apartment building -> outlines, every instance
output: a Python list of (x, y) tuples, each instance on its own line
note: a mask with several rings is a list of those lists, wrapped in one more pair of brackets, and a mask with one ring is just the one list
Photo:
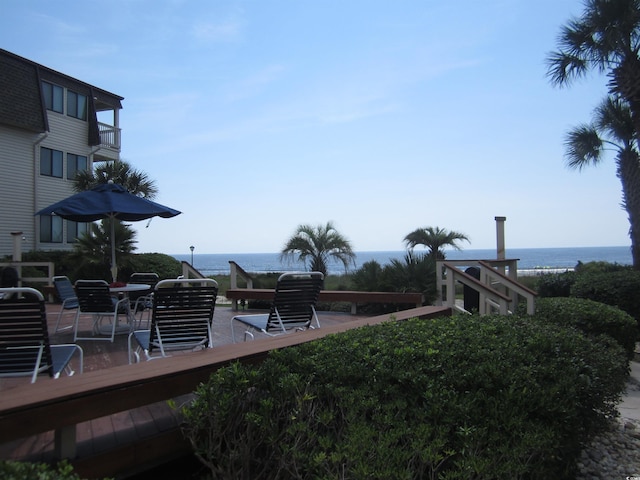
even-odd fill
[(70, 250), (79, 235), (86, 231), (87, 224), (67, 221), (55, 216), (34, 216), (35, 212), (74, 193), (72, 180), (78, 170), (92, 169), (94, 163), (120, 159), (121, 131), (119, 127), (119, 113), (124, 98), (4, 50), (0, 51), (0, 256), (12, 254), (15, 240), (19, 235), (23, 251), (36, 250)]

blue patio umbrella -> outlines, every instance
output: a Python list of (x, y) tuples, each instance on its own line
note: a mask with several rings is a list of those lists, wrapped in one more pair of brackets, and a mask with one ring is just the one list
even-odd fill
[[(93, 188), (73, 195), (39, 211), (34, 215), (49, 215), (53, 214), (65, 219), (80, 222), (91, 222), (103, 219), (117, 219), (123, 221), (138, 221), (156, 217), (169, 218), (177, 215), (181, 212), (130, 193), (123, 186), (110, 182), (106, 184), (100, 184)], [(111, 264), (112, 280), (116, 281), (117, 269), (115, 251), (115, 231), (114, 222), (111, 221)]]

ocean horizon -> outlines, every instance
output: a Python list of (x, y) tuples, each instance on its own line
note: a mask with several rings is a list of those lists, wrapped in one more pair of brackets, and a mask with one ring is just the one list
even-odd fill
[[(613, 247), (573, 247), (551, 248), (520, 248), (506, 249), (506, 259), (518, 259), (518, 272), (560, 271), (574, 268), (579, 262), (586, 263), (594, 261), (601, 261), (623, 265), (632, 265), (632, 259), (630, 246), (617, 246)], [(229, 261), (234, 261), (246, 271), (252, 273), (271, 273), (301, 270), (305, 270), (305, 265), (299, 262), (280, 262), (280, 253), (251, 253), (199, 254), (193, 253), (193, 266), (205, 276), (226, 275), (230, 273)], [(355, 266), (350, 267), (349, 272), (357, 270), (366, 262), (375, 261), (384, 266), (394, 260), (403, 261), (407, 251), (370, 251), (356, 252)], [(452, 260), (466, 260), (493, 259), (497, 257), (495, 249), (465, 249), (461, 250), (445, 250), (446, 258)], [(343, 264), (331, 262), (328, 266), (328, 273), (334, 275), (345, 274)], [(191, 262), (192, 254), (171, 254), (177, 260)], [(416, 253), (422, 253), (424, 250), (415, 249)]]

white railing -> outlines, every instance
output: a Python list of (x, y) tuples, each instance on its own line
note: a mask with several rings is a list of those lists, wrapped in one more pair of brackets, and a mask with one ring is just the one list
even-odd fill
[(121, 146), (121, 129), (114, 126), (98, 122), (99, 133), (101, 145), (120, 150)]
[[(6, 267), (10, 267), (15, 268), (18, 274), (18, 286), (22, 287), (25, 283), (30, 285), (34, 283), (41, 283), (45, 286), (53, 286), (53, 278), (55, 274), (55, 267), (53, 262), (33, 262), (11, 261), (13, 262), (0, 263), (0, 270)], [(30, 277), (22, 277), (22, 267), (33, 267), (43, 271), (46, 276)]]
[[(444, 305), (456, 310), (468, 313), (465, 309), (456, 304), (455, 297), (456, 285), (460, 283), (474, 290), (479, 296), (478, 313), (482, 315), (497, 312), (501, 314), (513, 313), (521, 297), (526, 300), (528, 314), (535, 314), (535, 298), (538, 294), (517, 281), (517, 260), (447, 260), (437, 262), (436, 277), (438, 296), (437, 305)], [(461, 267), (476, 267), (480, 273), (479, 279), (462, 270)]]
[(190, 279), (202, 279), (207, 278), (203, 275), (189, 263), (185, 261), (182, 261), (181, 264), (182, 269), (182, 273), (181, 278)]
[(234, 261), (229, 261), (230, 267), (230, 288), (234, 289), (238, 288), (237, 281), (238, 276), (242, 278), (246, 283), (246, 289), (253, 289), (253, 280), (250, 274), (248, 273)]

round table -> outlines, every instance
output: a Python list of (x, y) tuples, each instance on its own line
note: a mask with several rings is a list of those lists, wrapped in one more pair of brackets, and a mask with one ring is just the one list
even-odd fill
[[(126, 297), (131, 292), (137, 292), (151, 290), (151, 285), (147, 284), (134, 284), (130, 283), (122, 286), (109, 287), (110, 293), (118, 294), (123, 293)], [(128, 325), (116, 324), (116, 334), (126, 334), (132, 331), (135, 324), (135, 318), (129, 308), (128, 317)], [(99, 326), (100, 333), (109, 333), (111, 329), (110, 325)]]
[(114, 287), (110, 287), (110, 293), (124, 293), (126, 294), (130, 292), (143, 291), (151, 289), (151, 285), (147, 284), (126, 284), (126, 285)]

